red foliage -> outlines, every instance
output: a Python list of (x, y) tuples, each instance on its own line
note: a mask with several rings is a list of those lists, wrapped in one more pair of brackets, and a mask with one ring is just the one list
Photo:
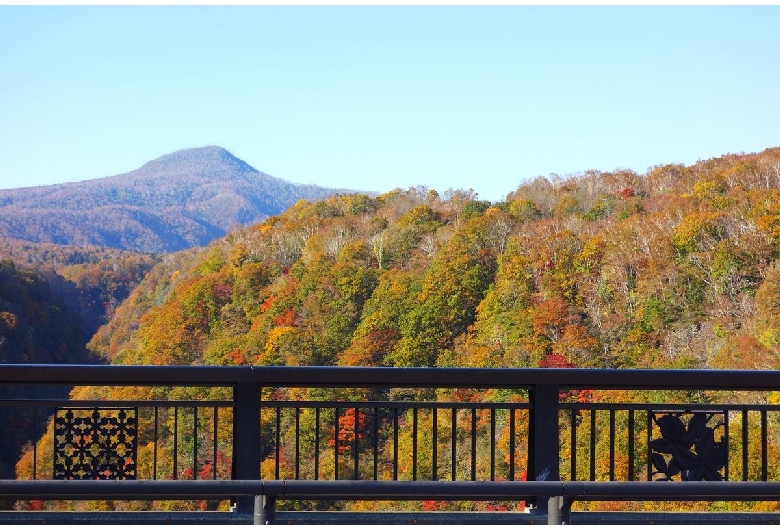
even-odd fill
[[(349, 408), (339, 418), (338, 423), (339, 429), (338, 438), (339, 444), (338, 448), (339, 452), (348, 451), (353, 447), (356, 437), (359, 441), (363, 436), (361, 433), (365, 430), (366, 424), (366, 414), (359, 410), (357, 412), (357, 419), (354, 408)], [(330, 440), (329, 445), (334, 446), (334, 440)]]
[(543, 368), (575, 368), (576, 365), (566, 360), (564, 356), (557, 354), (547, 354), (543, 359), (538, 362), (538, 367)]
[(206, 462), (200, 469), (198, 472), (198, 478), (203, 480), (207, 480), (212, 478), (213, 474), (213, 466), (211, 462)]
[(577, 401), (581, 403), (586, 403), (594, 401), (594, 390), (581, 389), (583, 390), (574, 390), (569, 393), (578, 400)]
[(422, 509), (425, 511), (441, 511), (447, 509), (447, 505), (446, 501), (424, 500), (422, 503)]
[(229, 474), (232, 467), (232, 459), (225, 455), (224, 451), (218, 450), (216, 455), (217, 459), (217, 471), (215, 475), (214, 463), (208, 460), (199, 466), (196, 474), (191, 466), (179, 471), (179, 479), (189, 480), (193, 479), (206, 480), (217, 478)]
[(215, 475), (213, 462), (207, 461), (201, 466), (197, 474), (198, 479), (205, 480), (212, 479), (216, 477), (218, 478), (226, 473), (229, 473), (232, 468), (232, 459), (225, 455), (224, 451), (218, 450), (216, 455), (217, 459), (216, 466), (217, 464), (217, 471)]
[(631, 197), (635, 196), (635, 190), (631, 187), (627, 187), (620, 190), (615, 193), (616, 197), (617, 197), (622, 200), (626, 200)]
[(297, 325), (298, 319), (298, 313), (294, 309), (290, 309), (283, 314), (273, 318), (273, 322), (275, 326), (283, 327), (284, 326), (293, 326)]
[(494, 258), (493, 253), (489, 249), (485, 248), (480, 248), (476, 254), (476, 258), (479, 263), (484, 266), (488, 266)]
[(265, 299), (265, 301), (261, 304), (260, 308), (261, 312), (264, 312), (268, 310), (273, 304), (276, 298), (276, 297), (272, 295)]
[(31, 511), (42, 511), (44, 506), (42, 500), (31, 500), (29, 506)]
[(237, 349), (230, 352), (227, 356), (233, 363), (235, 365), (239, 366), (248, 364), (245, 353), (241, 349)]

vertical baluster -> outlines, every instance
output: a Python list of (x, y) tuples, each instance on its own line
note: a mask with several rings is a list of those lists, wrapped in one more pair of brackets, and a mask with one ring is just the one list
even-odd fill
[(515, 456), (516, 442), (515, 438), (516, 434), (516, 415), (517, 409), (512, 408), (508, 409), (510, 414), (509, 419), (510, 440), (509, 447), (510, 454), (509, 455), (509, 481), (515, 481)]
[(356, 406), (354, 409), (354, 423), (353, 458), (354, 466), (353, 479), (358, 480), (359, 454), (359, 410)]
[(724, 480), (727, 481), (729, 480), (729, 463), (730, 459), (729, 434), (729, 413), (728, 409), (723, 411), (724, 419), (724, 433), (725, 445), (726, 463), (724, 469)]
[(609, 415), (609, 435), (610, 439), (609, 448), (609, 480), (614, 482), (615, 478), (614, 468), (615, 466), (615, 410), (610, 408)]
[(438, 479), (437, 473), (438, 465), (438, 407), (434, 406), (432, 408), (432, 480), (437, 481)]
[(451, 480), (454, 481), (456, 480), (456, 440), (457, 436), (456, 429), (456, 423), (457, 409), (452, 407), (451, 414), (451, 430), (452, 434), (451, 439)]
[(418, 428), (418, 408), (414, 407), (412, 411), (413, 416), (412, 420), (412, 480), (417, 480), (417, 462)]
[(596, 410), (591, 408), (590, 415), (590, 480), (595, 482), (596, 470)]
[(194, 405), (193, 410), (193, 479), (197, 479), (198, 471), (198, 462), (197, 458), (198, 448), (198, 407)]
[(767, 481), (768, 474), (767, 469), (768, 465), (767, 446), (767, 410), (761, 410), (761, 478), (762, 481)]
[(378, 407), (374, 407), (373, 437), (373, 474), (374, 480), (378, 480), (378, 465), (379, 443), (379, 411)]
[(398, 425), (399, 421), (398, 420), (399, 412), (398, 408), (394, 408), (393, 411), (393, 480), (398, 480)]
[(748, 409), (743, 409), (742, 412), (742, 481), (748, 481), (748, 425), (749, 418), (748, 417)]
[(647, 412), (647, 429), (646, 433), (647, 469), (647, 480), (650, 481), (652, 480), (653, 467), (652, 462), (652, 451), (651, 447), (652, 433), (652, 421), (654, 413), (650, 409)]
[(335, 409), (334, 431), (335, 435), (334, 452), (334, 480), (338, 480), (339, 449), (340, 442), (339, 438), (340, 434), (339, 429), (339, 409), (337, 406)]
[(298, 480), (300, 479), (300, 407), (296, 407), (295, 410), (295, 479)]
[(280, 463), (281, 441), (281, 407), (277, 406), (275, 410), (276, 415), (275, 416), (275, 479), (278, 480), (280, 479)]
[(218, 448), (218, 408), (216, 405), (213, 409), (213, 434), (212, 438), (213, 442), (212, 479), (215, 480), (217, 479)]
[(495, 438), (496, 424), (496, 409), (491, 407), (490, 412), (490, 443), (489, 441), (490, 449), (490, 480), (495, 482), (495, 448), (496, 442)]
[(314, 479), (317, 480), (319, 479), (319, 458), (320, 450), (319, 452), (320, 440), (319, 441), (320, 433), (320, 418), (321, 410), (319, 406), (315, 406), (315, 418), (314, 449), (315, 453), (314, 458)]
[(159, 407), (155, 406), (153, 416), (154, 416), (153, 437), (153, 479), (156, 480), (157, 478), (158, 456), (158, 415)]
[(571, 458), (570, 462), (571, 466), (570, 476), (570, 480), (576, 480), (577, 472), (577, 419), (578, 411), (574, 409), (570, 409), (570, 444)]
[(412, 409), (412, 480), (417, 480), (417, 407)]
[(474, 481), (476, 480), (476, 471), (477, 449), (477, 409), (472, 407), (471, 436), (471, 480)]
[(635, 466), (634, 457), (634, 449), (635, 451), (634, 442), (635, 429), (634, 416), (634, 409), (629, 409), (628, 412), (628, 481), (634, 481), (634, 470)]
[(178, 407), (174, 406), (174, 422), (173, 445), (173, 478), (174, 480), (178, 479)]

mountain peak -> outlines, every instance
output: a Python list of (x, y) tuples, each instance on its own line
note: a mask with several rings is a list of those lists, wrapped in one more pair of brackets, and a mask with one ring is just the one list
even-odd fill
[(131, 173), (141, 176), (155, 176), (161, 174), (194, 174), (213, 177), (217, 177), (225, 172), (252, 173), (259, 173), (257, 170), (225, 149), (219, 146), (212, 145), (203, 147), (182, 149), (162, 156), (150, 161)]
[(314, 185), (298, 185), (260, 172), (222, 147), (212, 146), (184, 149), (159, 157), (130, 172), (105, 178), (47, 187), (0, 191), (0, 236), (32, 241), (68, 244), (108, 246), (145, 252), (173, 251), (196, 245), (205, 245), (214, 238), (223, 236), (236, 223), (244, 225), (262, 221), (272, 215), (277, 215), (301, 199), (314, 201), (339, 193), (350, 193), (346, 190), (324, 188)]

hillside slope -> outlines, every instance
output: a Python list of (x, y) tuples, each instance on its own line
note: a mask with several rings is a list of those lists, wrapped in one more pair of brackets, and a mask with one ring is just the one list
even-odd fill
[(210, 146), (201, 148), (181, 150), (158, 158), (129, 173), (86, 181), (0, 191), (0, 236), (36, 242), (46, 242), (67, 245), (96, 245), (145, 252), (167, 252), (206, 244), (213, 239), (225, 235), (232, 226), (251, 224), (280, 213), (300, 199), (315, 200), (346, 191), (291, 183), (260, 172), (221, 147)]
[(162, 262), (89, 345), (95, 352), (116, 362), (132, 364), (238, 364), (531, 367), (556, 361), (586, 367), (680, 367), (777, 368), (780, 364), (780, 260), (780, 148), (757, 154), (729, 155), (688, 166), (660, 165), (642, 176), (630, 171), (588, 172), (566, 178), (538, 178), (519, 187), (504, 203), (491, 204), (459, 191), (443, 197), (428, 189), (397, 190), (374, 198), (364, 195), (338, 196), (315, 203), (302, 202), (259, 225), (236, 231), (208, 247)]

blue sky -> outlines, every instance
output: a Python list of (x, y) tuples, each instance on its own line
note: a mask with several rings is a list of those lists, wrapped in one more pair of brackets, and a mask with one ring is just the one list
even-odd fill
[(220, 145), (263, 172), (294, 182), (377, 191), (421, 185), (435, 190), (473, 189), (481, 199), (499, 201), (526, 180), (543, 175), (630, 168), (642, 174), (652, 165), (693, 162), (729, 153), (758, 152), (780, 143), (780, 6), (403, 6), (5, 6), (0, 6), (0, 189), (100, 178), (129, 171), (154, 158), (182, 148)]

